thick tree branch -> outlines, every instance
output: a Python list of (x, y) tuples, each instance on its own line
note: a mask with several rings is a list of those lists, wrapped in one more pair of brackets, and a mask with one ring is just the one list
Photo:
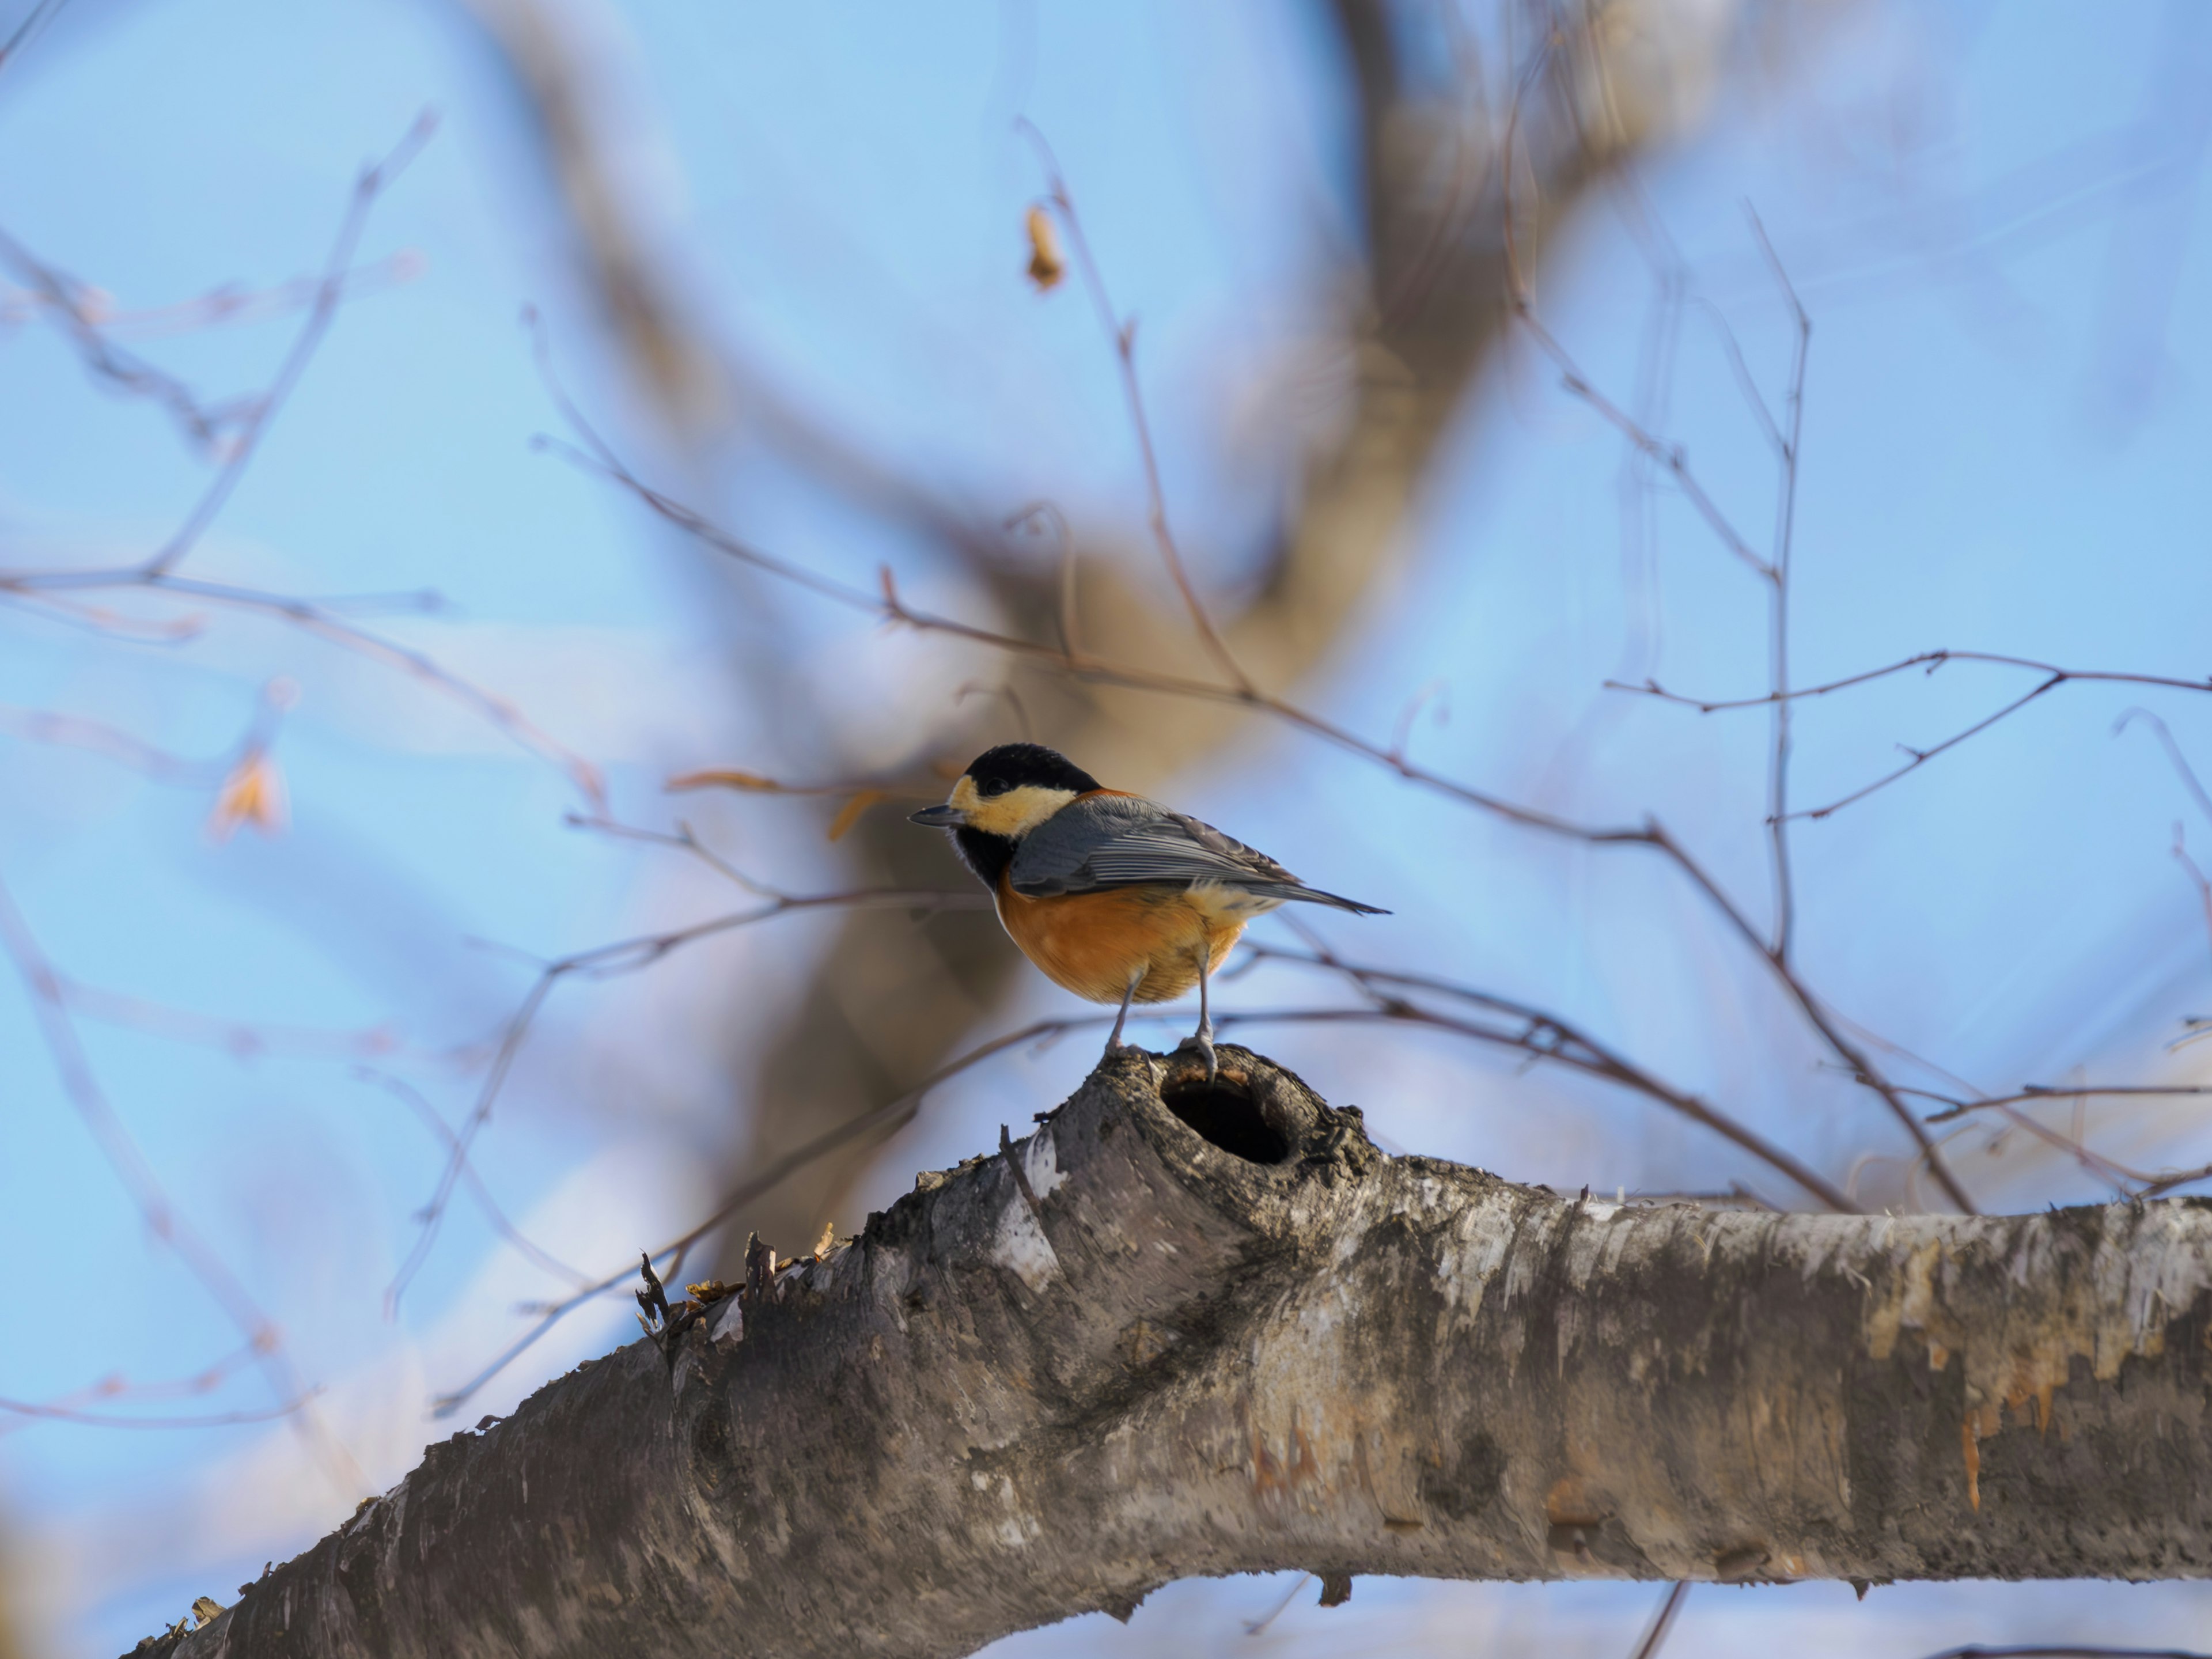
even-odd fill
[(1225, 1048), (1223, 1088), (1208, 1091), (1191, 1060), (1124, 1051), (1022, 1142), (930, 1176), (854, 1238), (783, 1268), (757, 1249), (750, 1289), (678, 1310), (660, 1333), (546, 1386), (507, 1420), (434, 1447), (410, 1477), (203, 1628), (142, 1649), (188, 1659), (325, 1656), (963, 1654), (1005, 1633), (1098, 1608), (1122, 1614), (1171, 1577), (1276, 1569), (1476, 1578), (1850, 1579), (2212, 1575), (2212, 1211), (2193, 1200), (2008, 1218), (1790, 1216), (1571, 1201), (1426, 1158), (1383, 1158), (1359, 1125), (1261, 1058)]

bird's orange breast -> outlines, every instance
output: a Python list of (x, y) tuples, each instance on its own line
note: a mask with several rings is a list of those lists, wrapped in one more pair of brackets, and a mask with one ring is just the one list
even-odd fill
[(1197, 981), (1200, 951), (1204, 951), (1209, 973), (1219, 965), (1238, 938), (1247, 918), (1210, 902), (1206, 891), (1165, 885), (1136, 886), (1032, 899), (1015, 893), (1003, 875), (995, 891), (998, 914), (1009, 935), (1029, 959), (1057, 984), (1086, 1000), (1118, 1005), (1133, 978), (1139, 980), (1133, 1000), (1146, 1004), (1171, 1000), (1187, 993)]

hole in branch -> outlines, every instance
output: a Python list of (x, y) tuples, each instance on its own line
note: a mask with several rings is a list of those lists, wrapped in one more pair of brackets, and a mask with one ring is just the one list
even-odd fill
[(1225, 1073), (1209, 1085), (1201, 1075), (1187, 1076), (1167, 1084), (1162, 1090), (1162, 1100), (1174, 1115), (1213, 1146), (1237, 1158), (1259, 1164), (1279, 1164), (1287, 1160), (1291, 1150), (1288, 1137), (1268, 1120), (1249, 1089)]

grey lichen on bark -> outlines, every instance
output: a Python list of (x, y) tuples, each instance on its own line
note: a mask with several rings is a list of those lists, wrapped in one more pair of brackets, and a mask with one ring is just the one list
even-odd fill
[(1360, 1123), (1256, 1054), (1224, 1047), (1222, 1085), (1209, 1091), (1190, 1060), (1121, 1052), (1025, 1139), (919, 1182), (861, 1233), (704, 1310), (665, 1348), (644, 1340), (545, 1386), (506, 1420), (429, 1449), (417, 1470), (200, 1631), (153, 1644), (174, 1656), (951, 1655), (1087, 1610), (1126, 1613), (1170, 1578), (1278, 1569), (1468, 1578), (1857, 1579), (2203, 1576), (2212, 1564), (2212, 1212), (2194, 1200), (2009, 1218), (1799, 1216), (1564, 1200), (1462, 1165), (1377, 1152)]

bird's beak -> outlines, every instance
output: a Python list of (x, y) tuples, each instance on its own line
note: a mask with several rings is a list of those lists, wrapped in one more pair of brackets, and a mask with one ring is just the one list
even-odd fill
[(941, 804), (926, 808), (909, 815), (909, 822), (934, 828), (956, 828), (966, 823), (966, 814), (963, 810), (949, 804)]

